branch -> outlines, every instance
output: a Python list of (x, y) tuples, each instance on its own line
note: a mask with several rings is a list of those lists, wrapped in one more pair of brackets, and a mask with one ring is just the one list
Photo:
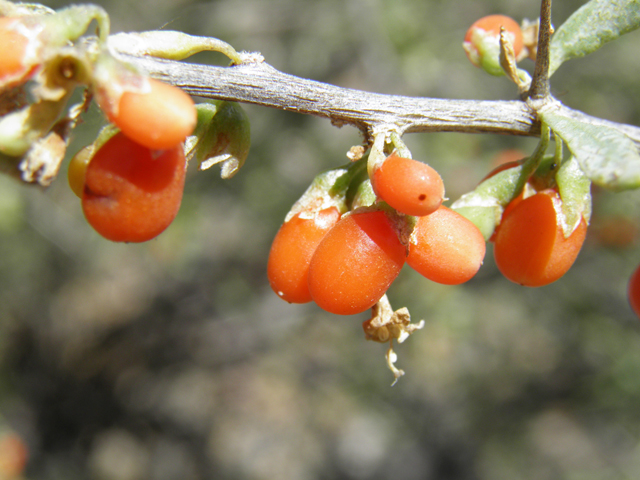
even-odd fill
[(543, 0), (541, 6), (537, 52), (534, 73), (531, 86), (529, 93), (529, 97), (535, 100), (548, 98), (549, 94), (549, 71), (550, 39), (552, 34), (551, 17), (551, 0)]
[[(402, 133), (431, 132), (494, 133), (514, 135), (540, 136), (540, 124), (534, 110), (523, 101), (486, 101), (441, 99), (380, 94), (345, 88), (301, 78), (281, 72), (264, 62), (225, 67), (185, 63), (149, 57), (122, 56), (127, 60), (135, 64), (150, 75), (169, 83), (179, 86), (192, 95), (253, 104), (328, 118), (337, 126), (352, 125), (367, 134), (378, 124), (395, 124)], [(596, 125), (604, 125), (618, 129), (631, 138), (640, 149), (640, 128), (595, 118), (563, 106), (566, 110), (583, 121)]]

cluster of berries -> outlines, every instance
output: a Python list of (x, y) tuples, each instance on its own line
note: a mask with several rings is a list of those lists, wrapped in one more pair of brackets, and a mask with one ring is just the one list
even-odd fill
[(358, 171), (360, 160), (353, 166), (330, 175), (322, 174), (295, 205), (274, 239), (268, 262), (268, 277), (273, 290), (283, 299), (292, 303), (316, 302), (323, 310), (342, 315), (357, 314), (370, 308), (378, 302), (398, 275), (405, 262), (428, 279), (445, 284), (460, 284), (472, 278), (481, 266), (485, 252), (484, 238), (476, 226), (464, 217), (441, 204), (444, 198), (444, 186), (441, 178), (433, 168), (419, 161), (399, 156), (394, 151), (364, 181)]
[[(109, 122), (94, 142), (77, 153), (69, 163), (68, 176), (70, 187), (82, 201), (83, 212), (88, 222), (102, 237), (119, 242), (144, 242), (155, 237), (167, 228), (176, 216), (181, 203), (188, 159), (197, 158), (202, 169), (223, 161), (223, 177), (231, 177), (244, 161), (249, 145), (248, 121), (237, 105), (221, 101), (195, 105), (190, 96), (180, 89), (149, 77), (118, 57), (115, 46), (133, 46), (135, 53), (182, 58), (201, 50), (221, 50), (240, 62), (240, 57), (228, 44), (170, 31), (108, 36), (109, 20), (105, 12), (95, 6), (74, 6), (55, 12), (45, 8), (0, 1), (0, 43), (7, 46), (5, 55), (0, 58), (0, 112), (5, 112), (0, 121), (0, 161), (18, 165), (23, 180), (46, 184), (56, 175), (65, 152), (70, 131), (91, 100), (95, 100)], [(83, 104), (69, 108), (67, 116), (60, 115), (77, 85), (86, 89)], [(75, 42), (95, 18), (101, 35), (92, 41)], [(25, 87), (31, 85), (34, 101), (26, 102)], [(40, 173), (50, 169), (49, 178), (44, 179)], [(54, 155), (50, 139), (57, 148)], [(167, 44), (166, 51), (157, 47)]]
[(73, 191), (81, 198), (84, 215), (90, 225), (102, 236), (115, 242), (143, 242), (154, 238), (167, 228), (175, 217), (181, 204), (186, 172), (185, 140), (194, 131), (197, 121), (197, 113), (193, 100), (180, 89), (151, 78), (129, 72), (120, 76), (117, 67), (105, 72), (97, 71), (95, 86), (96, 100), (110, 123), (94, 143), (86, 147), (73, 157), (69, 165), (68, 178)]
[[(49, 12), (0, 17), (0, 39), (3, 45), (9, 45), (0, 62), (0, 79), (3, 91), (20, 88), (33, 78), (35, 84), (46, 84), (48, 78), (63, 77), (73, 81), (62, 85), (58, 107), (65, 103), (76, 84), (89, 88), (110, 123), (94, 144), (82, 150), (72, 161), (69, 168), (69, 179), (73, 190), (82, 200), (83, 211), (89, 223), (105, 238), (115, 241), (139, 242), (151, 239), (164, 230), (174, 218), (181, 202), (185, 173), (184, 141), (194, 130), (197, 120), (196, 108), (191, 98), (180, 89), (148, 77), (116, 59), (104, 44), (97, 47), (97, 53), (62, 48), (70, 39), (79, 35), (60, 30), (69, 16), (74, 24), (84, 14), (80, 27), (87, 27), (86, 11), (80, 12), (72, 8), (58, 13)], [(53, 102), (49, 92), (21, 110), (9, 113), (3, 119), (3, 125), (18, 124), (20, 114), (34, 115), (33, 110)], [(22, 147), (14, 147), (11, 141), (3, 141), (2, 153), (17, 156), (26, 153)], [(58, 110), (51, 114), (52, 123), (58, 118)], [(50, 133), (44, 129), (40, 134)]]
[[(502, 214), (500, 223), (490, 239), (495, 243), (494, 252), (496, 264), (505, 277), (517, 283), (528, 286), (540, 286), (549, 284), (564, 275), (574, 262), (585, 239), (588, 220), (583, 217), (568, 230), (561, 197), (556, 186), (552, 188), (526, 189), (509, 203)], [(500, 59), (501, 35), (506, 36), (516, 60), (528, 57), (535, 59), (536, 53), (537, 25), (527, 23), (524, 31), (516, 21), (506, 16), (497, 14), (480, 18), (469, 29), (464, 37), (463, 47), (470, 61), (475, 65), (494, 75), (504, 75), (504, 71)], [(628, 286), (628, 299), (633, 310), (640, 318), (640, 266), (631, 276)], [(501, 170), (515, 166), (515, 164), (504, 165)]]

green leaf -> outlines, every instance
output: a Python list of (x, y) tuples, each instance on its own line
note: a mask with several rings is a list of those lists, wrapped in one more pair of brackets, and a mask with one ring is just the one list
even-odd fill
[(178, 31), (164, 30), (142, 32), (120, 33), (110, 36), (108, 41), (110, 47), (122, 52), (137, 56), (146, 55), (165, 59), (182, 60), (200, 52), (209, 51), (222, 53), (231, 59), (233, 63), (242, 64), (242, 58), (230, 44), (215, 38), (189, 35)]
[(455, 211), (469, 220), (478, 228), (484, 237), (485, 241), (489, 241), (495, 230), (496, 226), (500, 223), (500, 219), (503, 211), (503, 207), (497, 206), (470, 206), (453, 208)]
[(215, 100), (210, 102), (197, 104), (198, 120), (197, 126), (193, 135), (187, 139), (185, 151), (189, 160), (195, 157), (199, 164), (200, 170), (205, 170), (218, 163), (222, 164), (221, 177), (225, 179), (231, 178), (244, 164), (249, 152), (250, 144), (250, 124), (245, 112), (238, 103), (219, 100)]
[(502, 171), (483, 181), (472, 191), (465, 194), (452, 204), (451, 208), (467, 218), (479, 228), (486, 241), (490, 238), (500, 221), (504, 208), (519, 192), (519, 188), (526, 182), (527, 175), (522, 164)]
[(550, 46), (550, 76), (564, 61), (584, 56), (597, 50), (604, 44), (640, 27), (640, 0), (591, 0), (573, 13), (555, 33), (552, 38)]
[(570, 151), (576, 158), (582, 170), (590, 180), (599, 185), (614, 190), (620, 190), (631, 189), (640, 187), (640, 156), (636, 147), (630, 138), (614, 128), (586, 123), (559, 113), (542, 110), (539, 114), (542, 122), (547, 124), (567, 145)]
[(562, 207), (563, 217), (562, 225), (565, 238), (568, 238), (579, 225), (583, 217), (588, 223), (591, 215), (591, 206), (592, 202), (590, 189), (591, 183), (580, 167), (579, 163), (575, 157), (571, 155), (561, 166), (556, 176), (556, 180), (560, 196), (562, 200)]

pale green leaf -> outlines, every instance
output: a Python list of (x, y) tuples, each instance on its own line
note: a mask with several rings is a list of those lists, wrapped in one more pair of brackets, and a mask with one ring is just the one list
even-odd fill
[(543, 111), (539, 113), (541, 120), (549, 126), (566, 144), (571, 152), (576, 158), (582, 170), (590, 180), (599, 185), (610, 189), (617, 190), (631, 189), (640, 187), (640, 156), (634, 143), (625, 135), (614, 128), (586, 123), (555, 112)]
[(604, 44), (640, 27), (640, 0), (591, 0), (576, 11), (558, 29), (553, 36), (550, 45), (550, 76), (564, 61), (584, 56), (597, 50)]
[(556, 176), (556, 180), (562, 201), (562, 209), (563, 213), (562, 224), (564, 236), (568, 238), (579, 225), (583, 218), (588, 223), (591, 215), (591, 208), (592, 201), (590, 188), (591, 183), (579, 166), (577, 159), (572, 154), (561, 166)]

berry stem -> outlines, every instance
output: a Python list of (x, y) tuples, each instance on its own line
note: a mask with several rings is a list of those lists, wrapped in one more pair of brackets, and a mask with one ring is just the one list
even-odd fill
[(538, 167), (548, 147), (550, 139), (550, 130), (547, 125), (543, 124), (540, 140), (536, 149), (531, 156), (523, 165), (522, 171), (514, 192), (514, 196), (517, 196), (523, 189), (528, 180)]
[(398, 156), (411, 159), (412, 157), (411, 153), (409, 149), (401, 138), (401, 136), (398, 132), (392, 131), (389, 136), (389, 138), (393, 146), (397, 151)]

